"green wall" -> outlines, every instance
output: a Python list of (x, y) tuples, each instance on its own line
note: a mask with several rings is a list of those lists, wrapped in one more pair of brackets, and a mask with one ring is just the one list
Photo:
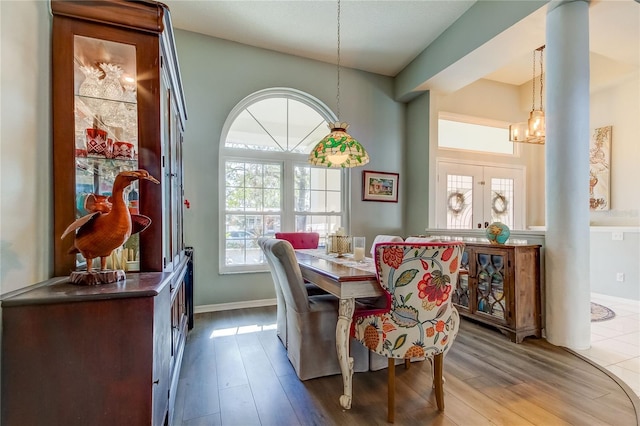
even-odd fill
[[(292, 87), (316, 97), (335, 110), (336, 88), (336, 66), (240, 44), (176, 29), (176, 42), (188, 111), (184, 148), (185, 180), (185, 197), (191, 202), (191, 208), (185, 211), (185, 242), (195, 249), (195, 306), (256, 301), (275, 298), (270, 273), (231, 274), (219, 275), (219, 149), (222, 127), (231, 109), (246, 96), (256, 91), (271, 87)], [(361, 174), (363, 169), (402, 173), (405, 117), (405, 106), (393, 100), (393, 82), (391, 78), (349, 69), (341, 69), (341, 118), (351, 124), (350, 133), (363, 143), (370, 155), (371, 161), (367, 166), (350, 170), (352, 233), (366, 236), (369, 244), (378, 233), (402, 233), (402, 203), (377, 203), (361, 201)]]
[(433, 201), (429, 196), (429, 127), (430, 109), (430, 92), (425, 92), (410, 102), (407, 107), (407, 141), (405, 147), (406, 162), (405, 166), (406, 176), (404, 187), (406, 196), (404, 220), (406, 235), (423, 234), (428, 225), (429, 213), (429, 205)]

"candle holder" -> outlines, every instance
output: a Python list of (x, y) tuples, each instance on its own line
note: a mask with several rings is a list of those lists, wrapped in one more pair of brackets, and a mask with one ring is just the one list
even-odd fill
[(328, 253), (335, 253), (338, 257), (342, 257), (346, 253), (351, 253), (351, 236), (341, 235), (329, 235), (327, 239)]

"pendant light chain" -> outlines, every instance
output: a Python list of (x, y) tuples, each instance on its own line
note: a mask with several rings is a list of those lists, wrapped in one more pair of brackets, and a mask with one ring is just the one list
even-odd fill
[(340, 0), (338, 0), (337, 5), (337, 117), (340, 121), (340, 9), (341, 11), (340, 4)]
[[(541, 145), (545, 145), (546, 135), (546, 121), (543, 106), (544, 78), (543, 52), (546, 46), (542, 45), (533, 51), (532, 72), (532, 78), (531, 82), (532, 90), (532, 105), (528, 120), (525, 122), (514, 123), (509, 126), (509, 141), (514, 142), (520, 142)], [(539, 84), (540, 100), (539, 107), (536, 109), (537, 77), (536, 79), (537, 65), (537, 52), (540, 52), (540, 69)]]
[(340, 31), (341, 5), (340, 0), (337, 0), (337, 79), (336, 108), (337, 117), (338, 121), (327, 123), (331, 131), (315, 145), (308, 157), (308, 162), (315, 166), (334, 168), (348, 168), (362, 166), (369, 163), (370, 159), (368, 154), (360, 142), (347, 133), (349, 123), (340, 121), (340, 71), (341, 67), (340, 58)]
[(542, 112), (543, 108), (543, 53), (545, 46), (543, 45), (540, 49), (540, 101), (540, 109)]
[(532, 110), (535, 110), (535, 94), (536, 84), (535, 80), (536, 66), (536, 50), (533, 51), (532, 73), (533, 78), (532, 79)]

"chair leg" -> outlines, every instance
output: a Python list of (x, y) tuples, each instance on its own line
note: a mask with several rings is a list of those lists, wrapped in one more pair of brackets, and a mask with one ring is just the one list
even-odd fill
[(395, 358), (388, 358), (388, 423), (394, 423), (395, 413)]
[(440, 412), (444, 411), (444, 402), (443, 379), (443, 362), (444, 354), (440, 353), (434, 356), (434, 374), (433, 378), (434, 384), (437, 407)]
[(404, 363), (405, 369), (409, 369), (409, 368), (411, 365), (411, 359), (409, 358), (405, 358)]

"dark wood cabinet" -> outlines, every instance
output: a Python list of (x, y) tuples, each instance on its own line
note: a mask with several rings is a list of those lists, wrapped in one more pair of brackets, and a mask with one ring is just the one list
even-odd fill
[(123, 170), (145, 169), (161, 183), (156, 185), (148, 181), (137, 181), (127, 189), (126, 198), (130, 210), (151, 217), (151, 225), (144, 232), (134, 235), (112, 257), (113, 268), (146, 271), (172, 271), (186, 255), (182, 235), (183, 180), (182, 165), (182, 143), (186, 112), (169, 11), (163, 4), (152, 1), (126, 1), (122, 0), (92, 1), (52, 0), (52, 72), (54, 192), (54, 275), (63, 276), (83, 267), (84, 258), (68, 254), (73, 237), (60, 238), (69, 224), (88, 213), (87, 198), (90, 194), (109, 196), (116, 175)]
[(124, 282), (93, 286), (80, 286), (69, 283), (67, 277), (55, 278), (10, 295), (2, 301), (2, 425), (9, 425), (163, 425), (171, 419), (187, 329), (187, 313), (185, 309), (186, 277), (189, 262), (185, 259), (174, 272), (130, 273)]
[(462, 259), (458, 285), (453, 295), (453, 302), (462, 316), (476, 320), (496, 327), (513, 341), (519, 343), (527, 336), (541, 337), (540, 250), (540, 245), (495, 245), (479, 243), (466, 243), (465, 250)]
[[(160, 2), (114, 0), (92, 1), (52, 0), (52, 65), (54, 232), (54, 278), (2, 297), (1, 420), (3, 425), (162, 425), (171, 422), (181, 363), (188, 329), (192, 326), (193, 294), (192, 250), (186, 251), (183, 239), (183, 190), (182, 145), (186, 113), (169, 10)], [(123, 170), (145, 169), (161, 183), (139, 181), (127, 188), (126, 199), (130, 211), (151, 217), (151, 226), (133, 236), (111, 255), (109, 268), (126, 270), (126, 281), (95, 286), (80, 286), (69, 283), (69, 272), (82, 269), (85, 262), (81, 256), (68, 254), (73, 237), (60, 238), (67, 226), (88, 213), (90, 194), (108, 197), (117, 174)]]

